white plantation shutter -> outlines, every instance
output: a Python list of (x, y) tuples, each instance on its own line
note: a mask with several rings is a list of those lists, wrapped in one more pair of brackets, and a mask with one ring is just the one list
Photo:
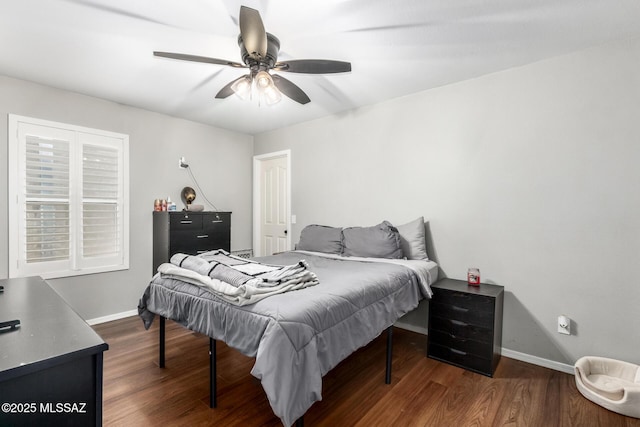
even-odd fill
[(25, 152), (25, 179), (24, 184), (25, 198), (23, 216), (24, 226), (22, 232), (26, 247), (26, 263), (34, 263), (58, 260), (68, 260), (70, 251), (69, 214), (69, 142), (64, 140), (46, 139), (27, 134)]
[(120, 240), (121, 222), (120, 213), (118, 209), (119, 199), (119, 166), (117, 149), (87, 144), (82, 144), (82, 152), (83, 177), (82, 182), (82, 256), (85, 258), (111, 256), (118, 256), (121, 244)]
[(94, 273), (128, 268), (128, 152), (128, 136), (69, 125), (10, 115), (9, 128), (10, 236), (10, 277), (38, 275), (48, 278)]

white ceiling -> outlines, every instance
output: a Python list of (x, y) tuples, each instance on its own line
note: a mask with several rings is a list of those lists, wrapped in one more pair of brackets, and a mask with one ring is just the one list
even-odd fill
[[(640, 36), (640, 0), (268, 0), (12, 0), (0, 4), (0, 74), (15, 77), (240, 132), (254, 134), (332, 114), (462, 80), (548, 58), (609, 41)], [(302, 106), (287, 98), (273, 107), (259, 106), (256, 101), (243, 101), (234, 96), (221, 100), (213, 98), (220, 88), (247, 71), (229, 67), (153, 57), (153, 50), (177, 52), (242, 62), (237, 43), (239, 5), (259, 9), (267, 31), (277, 36), (282, 44), (279, 59), (332, 59), (352, 62), (352, 73), (319, 75), (281, 73), (308, 93), (311, 103)]]

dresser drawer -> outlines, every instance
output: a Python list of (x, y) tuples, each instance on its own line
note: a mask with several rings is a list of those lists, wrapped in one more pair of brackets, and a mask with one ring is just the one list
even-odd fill
[(177, 214), (170, 215), (170, 228), (172, 232), (176, 231), (187, 230), (195, 230), (202, 229), (203, 224), (202, 219), (203, 219), (202, 215), (193, 215), (189, 213), (181, 213)]
[(431, 335), (431, 331), (441, 331), (455, 336), (461, 339), (468, 339), (486, 343), (491, 343), (493, 338), (492, 329), (475, 325), (452, 319), (440, 317), (434, 314), (431, 318), (431, 323), (429, 326), (429, 335)]
[(442, 304), (440, 298), (432, 300), (430, 306), (430, 310), (433, 310), (433, 315), (439, 317), (460, 321), (465, 323), (483, 327), (490, 328), (493, 326), (494, 318), (493, 311), (486, 311), (467, 306), (462, 306), (447, 304)]
[(203, 223), (202, 231), (211, 235), (216, 235), (219, 239), (230, 240), (230, 217), (226, 215), (213, 214), (203, 215), (202, 221)]
[(170, 245), (170, 253), (173, 254), (180, 252), (194, 255), (208, 250), (219, 249), (226, 249), (228, 246), (228, 238), (226, 239), (222, 236), (201, 231), (196, 232), (192, 231), (177, 231), (172, 233), (172, 239)]
[(229, 227), (230, 215), (223, 213), (208, 213), (202, 215), (203, 228), (208, 229), (221, 229), (219, 228)]
[(492, 360), (472, 354), (468, 353), (464, 351), (434, 343), (429, 343), (429, 356), (461, 367), (487, 375), (487, 373), (492, 373)]

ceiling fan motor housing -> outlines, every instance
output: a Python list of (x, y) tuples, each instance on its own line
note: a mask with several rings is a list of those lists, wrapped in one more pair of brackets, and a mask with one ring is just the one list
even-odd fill
[(273, 68), (277, 60), (280, 47), (280, 42), (277, 37), (267, 32), (266, 34), (267, 38), (267, 49), (266, 58), (254, 59), (247, 50), (243, 42), (242, 35), (238, 35), (238, 44), (240, 48), (242, 60), (252, 71), (267, 70)]

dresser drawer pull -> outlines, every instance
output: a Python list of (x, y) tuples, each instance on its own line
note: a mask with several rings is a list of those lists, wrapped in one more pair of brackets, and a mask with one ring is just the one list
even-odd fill
[(456, 320), (451, 319), (450, 322), (455, 325), (458, 326), (463, 326), (465, 327), (469, 325), (467, 323)]
[(468, 308), (464, 308), (456, 306), (452, 306), (452, 309), (455, 311), (464, 312), (468, 312), (469, 310)]
[(459, 355), (463, 355), (463, 356), (467, 354), (467, 353), (462, 351), (451, 348), (451, 352)]
[(199, 239), (206, 238), (208, 238), (208, 235), (197, 235), (196, 237)]
[(221, 223), (224, 221), (222, 220), (212, 220), (211, 223)]
[(192, 224), (192, 220), (181, 220), (180, 223), (183, 224)]

